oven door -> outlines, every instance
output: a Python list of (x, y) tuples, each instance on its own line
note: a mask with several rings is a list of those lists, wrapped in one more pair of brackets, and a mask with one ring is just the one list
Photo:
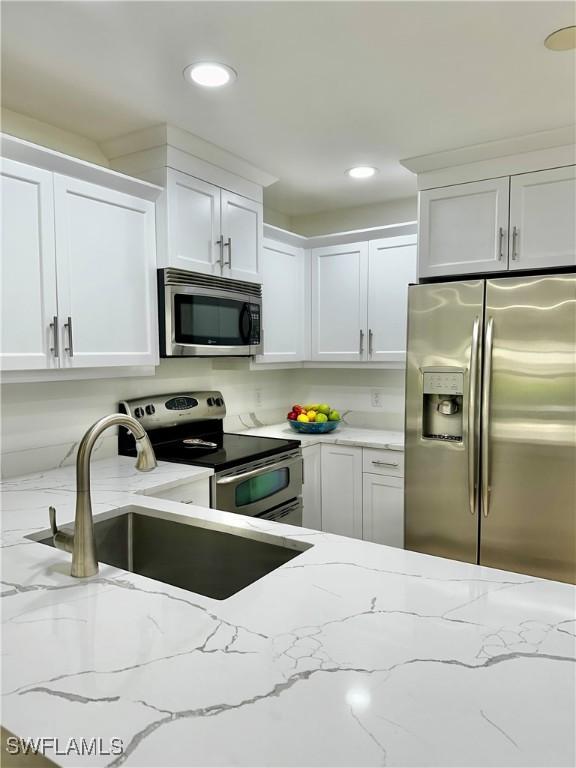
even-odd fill
[(302, 455), (299, 451), (278, 457), (274, 457), (215, 474), (212, 483), (212, 508), (253, 516), (262, 516), (267, 512), (300, 496), (302, 491), (303, 477)]
[(260, 340), (260, 303), (257, 298), (209, 290), (205, 291), (177, 286), (166, 287), (165, 304), (165, 329), (166, 339), (165, 348), (166, 356), (219, 356), (223, 355), (246, 356), (256, 354), (261, 351)]

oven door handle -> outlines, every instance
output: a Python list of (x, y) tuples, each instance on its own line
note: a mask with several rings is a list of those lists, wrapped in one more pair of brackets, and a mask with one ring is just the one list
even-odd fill
[(235, 483), (241, 480), (249, 479), (260, 475), (267, 472), (291, 467), (301, 461), (301, 457), (296, 457), (292, 460), (275, 465), (271, 464), (251, 470), (241, 473), (224, 477), (216, 480), (216, 485), (227, 485)]
[(297, 503), (290, 504), (269, 512), (262, 513), (261, 515), (256, 516), (256, 518), (261, 520), (276, 521), (283, 519), (291, 513), (300, 510), (300, 502), (295, 502)]

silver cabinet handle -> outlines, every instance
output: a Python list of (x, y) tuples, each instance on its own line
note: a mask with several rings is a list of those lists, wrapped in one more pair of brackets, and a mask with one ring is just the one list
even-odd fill
[(73, 338), (72, 318), (68, 315), (67, 321), (64, 325), (64, 327), (67, 331), (68, 335), (69, 346), (64, 348), (67, 353), (68, 353), (69, 357), (74, 357)]
[(372, 329), (369, 329), (369, 355), (372, 356), (373, 352), (373, 337), (374, 335)]
[(364, 331), (361, 329), (359, 333), (359, 350), (360, 354), (363, 354), (364, 350)]
[(499, 229), (499, 239), (498, 254), (498, 258), (501, 262), (502, 261), (504, 257), (503, 250), (504, 230), (501, 226)]
[(232, 266), (232, 241), (231, 237), (228, 237), (226, 242), (225, 242), (223, 246), (228, 248), (228, 261), (224, 262), (224, 266), (228, 266), (230, 269)]
[(391, 467), (399, 467), (399, 463), (397, 462), (388, 462), (380, 460), (372, 460), (372, 465)]
[(490, 444), (489, 446), (490, 432), (489, 422), (490, 416), (491, 384), (492, 372), (492, 351), (494, 331), (494, 321), (491, 316), (487, 325), (485, 340), (483, 383), (482, 414), (482, 507), (484, 516), (487, 517), (489, 513), (490, 495)]
[(50, 350), (55, 358), (59, 358), (59, 338), (58, 317), (53, 315), (53, 322), (49, 324), (51, 329), (53, 333), (53, 345)]
[(518, 260), (517, 245), (519, 232), (518, 228), (514, 225), (512, 236), (512, 260)]
[(469, 511), (473, 516), (476, 511), (476, 492), (478, 480), (477, 473), (478, 462), (476, 453), (477, 443), (477, 411), (476, 407), (478, 366), (479, 356), (480, 319), (477, 315), (474, 321), (472, 335), (469, 370), (468, 415), (467, 435), (468, 443), (467, 449), (468, 453), (468, 483)]
[(224, 240), (223, 235), (220, 235), (220, 238), (216, 241), (216, 245), (219, 246), (219, 250), (220, 256), (218, 260), (216, 262), (220, 267), (222, 269), (224, 265), (224, 255), (223, 257)]

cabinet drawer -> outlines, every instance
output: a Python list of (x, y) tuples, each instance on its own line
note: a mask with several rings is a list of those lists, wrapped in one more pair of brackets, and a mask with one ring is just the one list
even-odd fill
[(404, 474), (404, 453), (401, 451), (373, 449), (363, 449), (363, 472), (367, 473), (402, 477)]

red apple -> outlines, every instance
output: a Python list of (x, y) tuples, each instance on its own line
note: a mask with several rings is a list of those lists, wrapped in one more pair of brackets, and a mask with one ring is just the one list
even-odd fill
[(288, 420), (297, 420), (297, 418), (298, 414), (294, 411), (292, 411), (287, 415)]
[(292, 412), (296, 414), (297, 415), (304, 412), (304, 408), (302, 406), (298, 405), (293, 405), (292, 410)]

